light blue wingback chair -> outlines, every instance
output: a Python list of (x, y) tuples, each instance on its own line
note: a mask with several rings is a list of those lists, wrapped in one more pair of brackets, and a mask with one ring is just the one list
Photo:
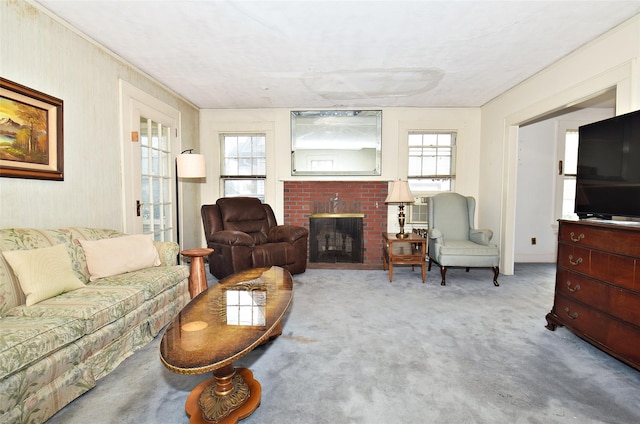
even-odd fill
[(428, 221), (429, 225), (428, 242), (428, 270), (431, 270), (432, 261), (440, 266), (442, 279), (441, 286), (446, 284), (445, 276), (448, 267), (465, 267), (467, 272), (473, 267), (491, 267), (494, 273), (493, 282), (495, 286), (499, 286), (498, 280), (500, 255), (498, 246), (489, 242), (494, 234), (491, 230), (474, 228), (475, 201), (474, 197), (466, 197), (457, 193), (449, 192), (438, 194), (428, 199)]

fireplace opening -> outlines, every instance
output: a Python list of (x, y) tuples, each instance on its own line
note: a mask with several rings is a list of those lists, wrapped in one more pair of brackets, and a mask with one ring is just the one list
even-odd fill
[(363, 216), (360, 214), (315, 214), (309, 216), (310, 222), (310, 256), (309, 261), (313, 263), (363, 263)]

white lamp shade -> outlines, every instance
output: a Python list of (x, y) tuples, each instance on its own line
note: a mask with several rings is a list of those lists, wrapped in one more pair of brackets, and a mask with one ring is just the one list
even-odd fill
[(413, 203), (415, 200), (413, 195), (410, 190), (409, 186), (408, 181), (400, 180), (393, 182), (389, 193), (386, 199), (385, 198), (385, 203)]
[(204, 155), (188, 153), (177, 155), (176, 161), (177, 167), (177, 176), (181, 178), (202, 178), (206, 176), (206, 165)]

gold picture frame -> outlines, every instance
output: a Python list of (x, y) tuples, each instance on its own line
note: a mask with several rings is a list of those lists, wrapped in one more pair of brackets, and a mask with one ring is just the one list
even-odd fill
[(0, 77), (0, 177), (7, 177), (41, 179), (62, 181), (64, 177), (63, 170), (63, 101), (59, 99), (13, 82)]

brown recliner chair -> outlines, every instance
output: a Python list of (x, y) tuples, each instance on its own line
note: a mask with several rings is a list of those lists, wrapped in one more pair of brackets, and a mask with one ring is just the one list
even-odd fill
[(307, 262), (308, 229), (300, 226), (278, 225), (271, 207), (256, 198), (246, 197), (219, 198), (215, 204), (203, 205), (201, 211), (207, 246), (215, 250), (208, 257), (210, 271), (216, 278), (221, 279), (231, 274), (247, 269), (260, 267), (279, 266), (294, 274), (305, 273)]

